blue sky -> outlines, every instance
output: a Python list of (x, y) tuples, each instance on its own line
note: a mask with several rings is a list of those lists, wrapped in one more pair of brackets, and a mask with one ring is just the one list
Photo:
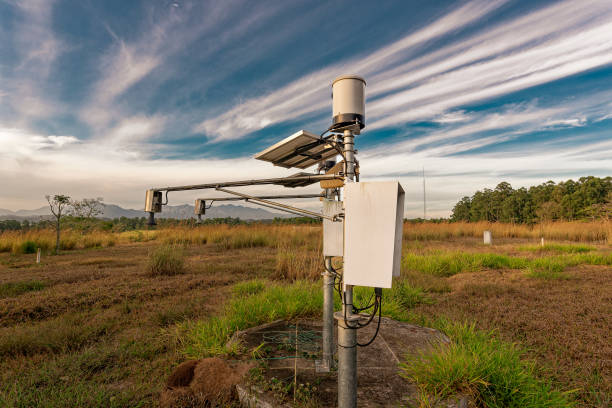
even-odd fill
[[(463, 196), (505, 180), (516, 187), (589, 175), (607, 176), (612, 173), (612, 6), (609, 1), (362, 1), (102, 1), (0, 0), (0, 209), (34, 208), (43, 205), (45, 193), (66, 193), (78, 198), (101, 196), (108, 202), (141, 209), (147, 187), (258, 177), (283, 176), (292, 172), (252, 160), (254, 153), (302, 128), (321, 133), (331, 122), (330, 82), (339, 74), (358, 73), (367, 80), (366, 130), (356, 139), (363, 180), (399, 179), (407, 192), (406, 216), (422, 215), (422, 168), (426, 170), (429, 216), (447, 216), (454, 203)], [(190, 202), (202, 193), (177, 193), (170, 204)], [(271, 192), (265, 188), (252, 188), (252, 192)]]

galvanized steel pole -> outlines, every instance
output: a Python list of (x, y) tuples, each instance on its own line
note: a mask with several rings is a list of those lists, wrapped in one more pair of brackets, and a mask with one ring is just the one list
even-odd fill
[[(353, 314), (353, 286), (345, 284), (343, 292), (342, 312), (336, 313), (335, 317), (338, 321), (338, 408), (357, 408), (357, 334), (356, 329), (350, 326), (359, 318)], [(352, 130), (344, 130), (345, 182), (353, 182), (355, 175), (355, 165), (354, 136)]]
[(325, 256), (325, 271), (323, 274), (323, 310), (322, 357), (320, 364), (317, 368), (317, 372), (328, 372), (334, 367), (334, 309), (334, 276), (331, 271), (332, 256)]

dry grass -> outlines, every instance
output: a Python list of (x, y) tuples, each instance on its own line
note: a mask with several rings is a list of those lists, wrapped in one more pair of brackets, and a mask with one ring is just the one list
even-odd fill
[(442, 240), (452, 238), (471, 237), (482, 238), (484, 230), (491, 230), (494, 239), (499, 238), (529, 238), (535, 240), (543, 237), (547, 240), (586, 242), (605, 242), (612, 243), (612, 223), (604, 221), (586, 222), (577, 221), (573, 222), (556, 222), (534, 225), (512, 224), (481, 222), (469, 223), (465, 222), (447, 223), (405, 223), (404, 228), (404, 238), (410, 240)]
[[(55, 248), (56, 236), (55, 230), (33, 230), (25, 232), (15, 231), (7, 231), (0, 233), (0, 252), (9, 252), (13, 254), (35, 253), (38, 248), (45, 252), (49, 252)], [(109, 247), (113, 247), (118, 241), (117, 234), (96, 231), (85, 234), (77, 231), (67, 230), (61, 232), (60, 245), (60, 250), (66, 250)]]
[(278, 245), (276, 253), (276, 268), (272, 278), (289, 281), (304, 280), (318, 280), (321, 276), (323, 267), (321, 262), (322, 256), (322, 251), (320, 247), (315, 250), (310, 250), (302, 246), (296, 246), (290, 243), (282, 243)]

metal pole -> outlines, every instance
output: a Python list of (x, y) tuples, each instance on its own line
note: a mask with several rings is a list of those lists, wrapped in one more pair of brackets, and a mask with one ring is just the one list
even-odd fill
[(326, 255), (325, 260), (325, 271), (323, 274), (323, 321), (322, 344), (322, 357), (321, 361), (317, 361), (316, 372), (328, 372), (334, 367), (334, 303), (334, 276), (331, 272), (331, 263), (332, 257)]
[[(347, 326), (359, 318), (352, 313), (353, 305), (353, 286), (344, 284), (344, 289), (342, 306), (343, 310), (335, 316), (338, 321), (338, 408), (357, 408), (357, 334), (356, 329)], [(353, 182), (355, 175), (355, 165), (354, 136), (352, 130), (346, 129), (344, 133), (345, 182)]]
[[(323, 321), (322, 344), (322, 361), (316, 362), (316, 372), (330, 372), (334, 365), (334, 287), (335, 277), (333, 273), (332, 260), (332, 256), (325, 256), (325, 270), (323, 274)], [(325, 189), (325, 199), (330, 200), (335, 199), (334, 189)]]

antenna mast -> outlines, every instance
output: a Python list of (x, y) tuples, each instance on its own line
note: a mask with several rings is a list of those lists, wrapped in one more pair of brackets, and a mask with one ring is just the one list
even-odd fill
[(423, 218), (425, 221), (427, 217), (426, 206), (426, 187), (425, 170), (423, 165), (423, 168), (423, 211)]

